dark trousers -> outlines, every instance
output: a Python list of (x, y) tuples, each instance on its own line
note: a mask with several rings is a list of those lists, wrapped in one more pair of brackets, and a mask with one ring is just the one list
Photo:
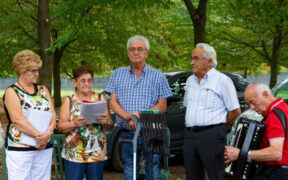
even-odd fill
[(288, 169), (281, 168), (280, 166), (265, 166), (254, 176), (253, 180), (288, 180)]
[(210, 180), (220, 180), (224, 179), (223, 174), (224, 176), (224, 148), (226, 140), (227, 129), (224, 124), (217, 126), (206, 129), (200, 131), (194, 132), (185, 128), (184, 133), (184, 144), (183, 149), (184, 159), (184, 163), (186, 171), (186, 176), (187, 180), (205, 180), (205, 169)]

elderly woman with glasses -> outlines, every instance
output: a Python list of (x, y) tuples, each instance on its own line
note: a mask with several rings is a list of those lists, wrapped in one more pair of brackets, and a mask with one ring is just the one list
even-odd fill
[(92, 91), (93, 83), (93, 72), (88, 66), (83, 65), (73, 70), (73, 81), (75, 88), (75, 93), (65, 99), (60, 110), (58, 128), (59, 131), (66, 134), (62, 152), (62, 156), (65, 160), (65, 176), (67, 180), (83, 180), (85, 173), (87, 180), (103, 180), (104, 162), (107, 158), (106, 141), (106, 137), (104, 132), (104, 128), (109, 129), (113, 128), (114, 124), (109, 111), (107, 103), (105, 113), (103, 113), (101, 117), (95, 118), (95, 123), (89, 124), (85, 118), (80, 116), (81, 112), (81, 105), (83, 101), (95, 102), (100, 101), (106, 101), (104, 95), (96, 93)]
[[(56, 122), (56, 116), (53, 105), (52, 99), (49, 92), (45, 86), (37, 84), (39, 73), (42, 63), (40, 56), (29, 50), (24, 50), (19, 52), (14, 56), (13, 63), (15, 70), (19, 78), (17, 82), (8, 87), (3, 97), (4, 107), (8, 121), (7, 134), (5, 143), (6, 151), (6, 161), (8, 172), (8, 179), (27, 180), (50, 180), (51, 172), (52, 150), (52, 145), (50, 142), (50, 138), (53, 134), (54, 129)], [(42, 124), (45, 118), (48, 122), (43, 131), (41, 131), (32, 123), (31, 118)], [(26, 144), (26, 141), (22, 141), (25, 136), (33, 139), (34, 144)], [(39, 115), (44, 113), (46, 117), (42, 116), (38, 116), (39, 118), (28, 116), (32, 111)], [(47, 114), (49, 115), (47, 119)]]

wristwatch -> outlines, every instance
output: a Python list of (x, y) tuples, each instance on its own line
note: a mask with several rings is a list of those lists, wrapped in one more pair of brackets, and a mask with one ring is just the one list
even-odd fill
[(251, 161), (251, 156), (250, 151), (248, 151), (247, 158), (247, 162), (251, 162), (252, 160)]

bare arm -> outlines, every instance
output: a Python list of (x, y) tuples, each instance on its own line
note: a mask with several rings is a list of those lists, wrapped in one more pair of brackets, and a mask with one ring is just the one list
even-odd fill
[[(106, 109), (104, 114), (103, 114), (101, 118), (97, 119), (96, 120), (101, 124), (108, 130), (112, 129), (114, 126), (114, 122), (111, 116), (110, 110), (107, 102), (106, 107)], [(103, 95), (101, 95), (103, 100), (106, 100), (105, 96)], [(101, 122), (103, 123), (100, 123)]]
[(53, 103), (52, 98), (49, 91), (48, 90), (44, 85), (43, 87), (47, 95), (48, 100), (51, 107), (51, 109), (52, 110), (48, 111), (52, 113), (52, 117), (48, 130), (51, 132), (53, 132), (56, 126), (56, 114), (54, 106), (54, 101)]
[(254, 150), (250, 151), (250, 156), (252, 160), (259, 161), (279, 161), (282, 159), (283, 149), (284, 140), (282, 138), (280, 139), (275, 139), (269, 140), (269, 142), (270, 146), (266, 148), (259, 150)]
[(161, 113), (165, 113), (167, 109), (167, 100), (165, 99), (159, 99), (157, 103), (154, 107), (150, 108), (152, 110), (157, 110), (157, 108), (160, 112)]
[(236, 109), (232, 111), (228, 112), (227, 117), (227, 119), (226, 124), (228, 125), (232, 125), (236, 119), (241, 113), (241, 109), (239, 108), (237, 109)]
[(8, 88), (5, 94), (5, 104), (6, 106), (12, 122), (15, 126), (18, 129), (22, 132), (26, 134), (35, 138), (36, 138), (36, 136), (41, 134), (24, 116), (22, 111), (20, 101), (18, 96), (12, 88)]
[(69, 121), (70, 117), (70, 103), (71, 103), (68, 97), (64, 99), (64, 101), (61, 106), (59, 115), (59, 119), (58, 126), (57, 126), (59, 131), (65, 134), (67, 134), (71, 131), (82, 126), (83, 125), (87, 123), (87, 122), (83, 117), (79, 117), (74, 121)]
[(110, 106), (113, 111), (119, 116), (123, 119), (127, 121), (130, 121), (131, 119), (131, 114), (127, 112), (122, 108), (118, 102), (117, 97), (117, 95), (115, 94), (111, 94), (110, 99)]
[(54, 108), (54, 104), (51, 97), (50, 93), (46, 87), (44, 86), (42, 86), (47, 96), (47, 98), (51, 107), (50, 111), (48, 111), (52, 113), (52, 118), (48, 128), (46, 132), (39, 134), (41, 135), (36, 136), (37, 143), (37, 147), (36, 148), (40, 149), (44, 149), (49, 141), (54, 132), (54, 129), (56, 125), (56, 114)]
[[(258, 161), (279, 161), (282, 159), (283, 149), (284, 140), (281, 138), (277, 139), (275, 139), (269, 140), (269, 147), (263, 149), (257, 150), (251, 150), (250, 152), (250, 156), (251, 160)], [(228, 162), (236, 161), (239, 157), (240, 149), (234, 147), (230, 147), (226, 146), (225, 149), (224, 157), (225, 159), (225, 163), (230, 163)]]

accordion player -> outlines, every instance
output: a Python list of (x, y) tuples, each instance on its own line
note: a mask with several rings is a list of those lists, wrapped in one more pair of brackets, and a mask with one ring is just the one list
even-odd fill
[(259, 148), (263, 135), (265, 127), (263, 123), (242, 117), (238, 121), (235, 132), (231, 139), (230, 146), (236, 147), (240, 149), (239, 157), (237, 161), (231, 162), (226, 165), (225, 171), (226, 175), (235, 177), (237, 179), (250, 179), (254, 172), (257, 167), (257, 165), (255, 161), (248, 162), (247, 157), (248, 151), (250, 150), (254, 150), (258, 148)]

